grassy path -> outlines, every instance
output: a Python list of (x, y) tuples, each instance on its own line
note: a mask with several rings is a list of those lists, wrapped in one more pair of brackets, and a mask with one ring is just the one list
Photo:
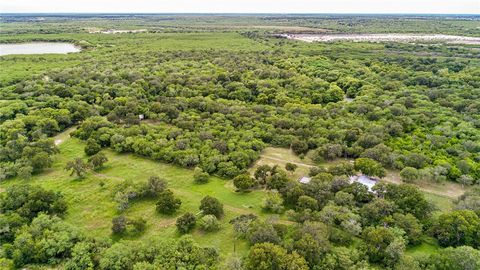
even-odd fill
[(76, 130), (77, 126), (73, 126), (69, 128), (60, 133), (55, 136), (54, 137), (54, 141), (55, 145), (59, 146), (61, 144), (70, 137), (70, 133)]

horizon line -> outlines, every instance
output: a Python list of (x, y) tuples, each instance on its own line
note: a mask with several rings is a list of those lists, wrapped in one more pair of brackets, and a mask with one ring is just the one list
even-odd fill
[(357, 13), (353, 12), (315, 12), (311, 13), (303, 12), (294, 12), (290, 13), (284, 12), (0, 12), (0, 16), (3, 15), (51, 15), (67, 14), (92, 15), (457, 15), (480, 16), (480, 13), (430, 13), (420, 12), (416, 13), (388, 12)]

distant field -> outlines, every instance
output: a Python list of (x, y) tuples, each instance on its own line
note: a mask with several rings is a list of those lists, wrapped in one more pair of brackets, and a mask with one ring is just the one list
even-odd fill
[(54, 69), (62, 69), (75, 66), (84, 62), (90, 61), (92, 57), (99, 59), (105, 57), (106, 52), (111, 58), (111, 54), (128, 52), (135, 53), (142, 53), (170, 50), (207, 50), (211, 49), (230, 50), (252, 50), (256, 51), (265, 49), (269, 47), (242, 36), (238, 33), (231, 32), (227, 33), (138, 33), (110, 35), (102, 34), (46, 34), (41, 36), (28, 34), (11, 36), (4, 36), (0, 37), (0, 43), (11, 42), (44, 41), (60, 41), (83, 42), (91, 45), (90, 49), (86, 49), (79, 53), (72, 53), (64, 55), (49, 54), (39, 55), (15, 55), (1, 56), (2, 67), (0, 70), (0, 86), (7, 85), (32, 76)]

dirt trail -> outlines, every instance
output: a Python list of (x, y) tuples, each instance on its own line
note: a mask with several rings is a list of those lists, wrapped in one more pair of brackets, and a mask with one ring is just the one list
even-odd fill
[(53, 137), (54, 138), (54, 142), (56, 146), (60, 145), (61, 144), (67, 139), (70, 137), (70, 133), (76, 130), (77, 126), (74, 126), (67, 129)]
[(279, 158), (271, 157), (273, 156), (262, 155), (262, 158), (268, 159), (284, 163), (285, 162), (291, 163), (300, 166), (310, 168), (315, 167), (315, 166), (293, 161), (287, 161)]

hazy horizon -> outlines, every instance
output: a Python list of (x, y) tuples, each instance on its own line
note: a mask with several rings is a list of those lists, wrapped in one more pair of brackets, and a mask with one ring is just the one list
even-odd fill
[(381, 0), (365, 0), (361, 1), (349, 0), (324, 1), (312, 0), (299, 0), (295, 1), (277, 0), (254, 0), (232, 1), (208, 0), (201, 1), (195, 0), (161, 1), (148, 0), (128, 1), (101, 0), (68, 1), (54, 0), (19, 0), (10, 2), (3, 1), (0, 5), (0, 13), (4, 14), (13, 13), (80, 13), (87, 14), (91, 13), (116, 14), (136, 14), (140, 13), (149, 14), (277, 14), (408, 14), (457, 15), (480, 15), (480, 1), (476, 0), (441, 1), (435, 0), (409, 0), (389, 2)]

